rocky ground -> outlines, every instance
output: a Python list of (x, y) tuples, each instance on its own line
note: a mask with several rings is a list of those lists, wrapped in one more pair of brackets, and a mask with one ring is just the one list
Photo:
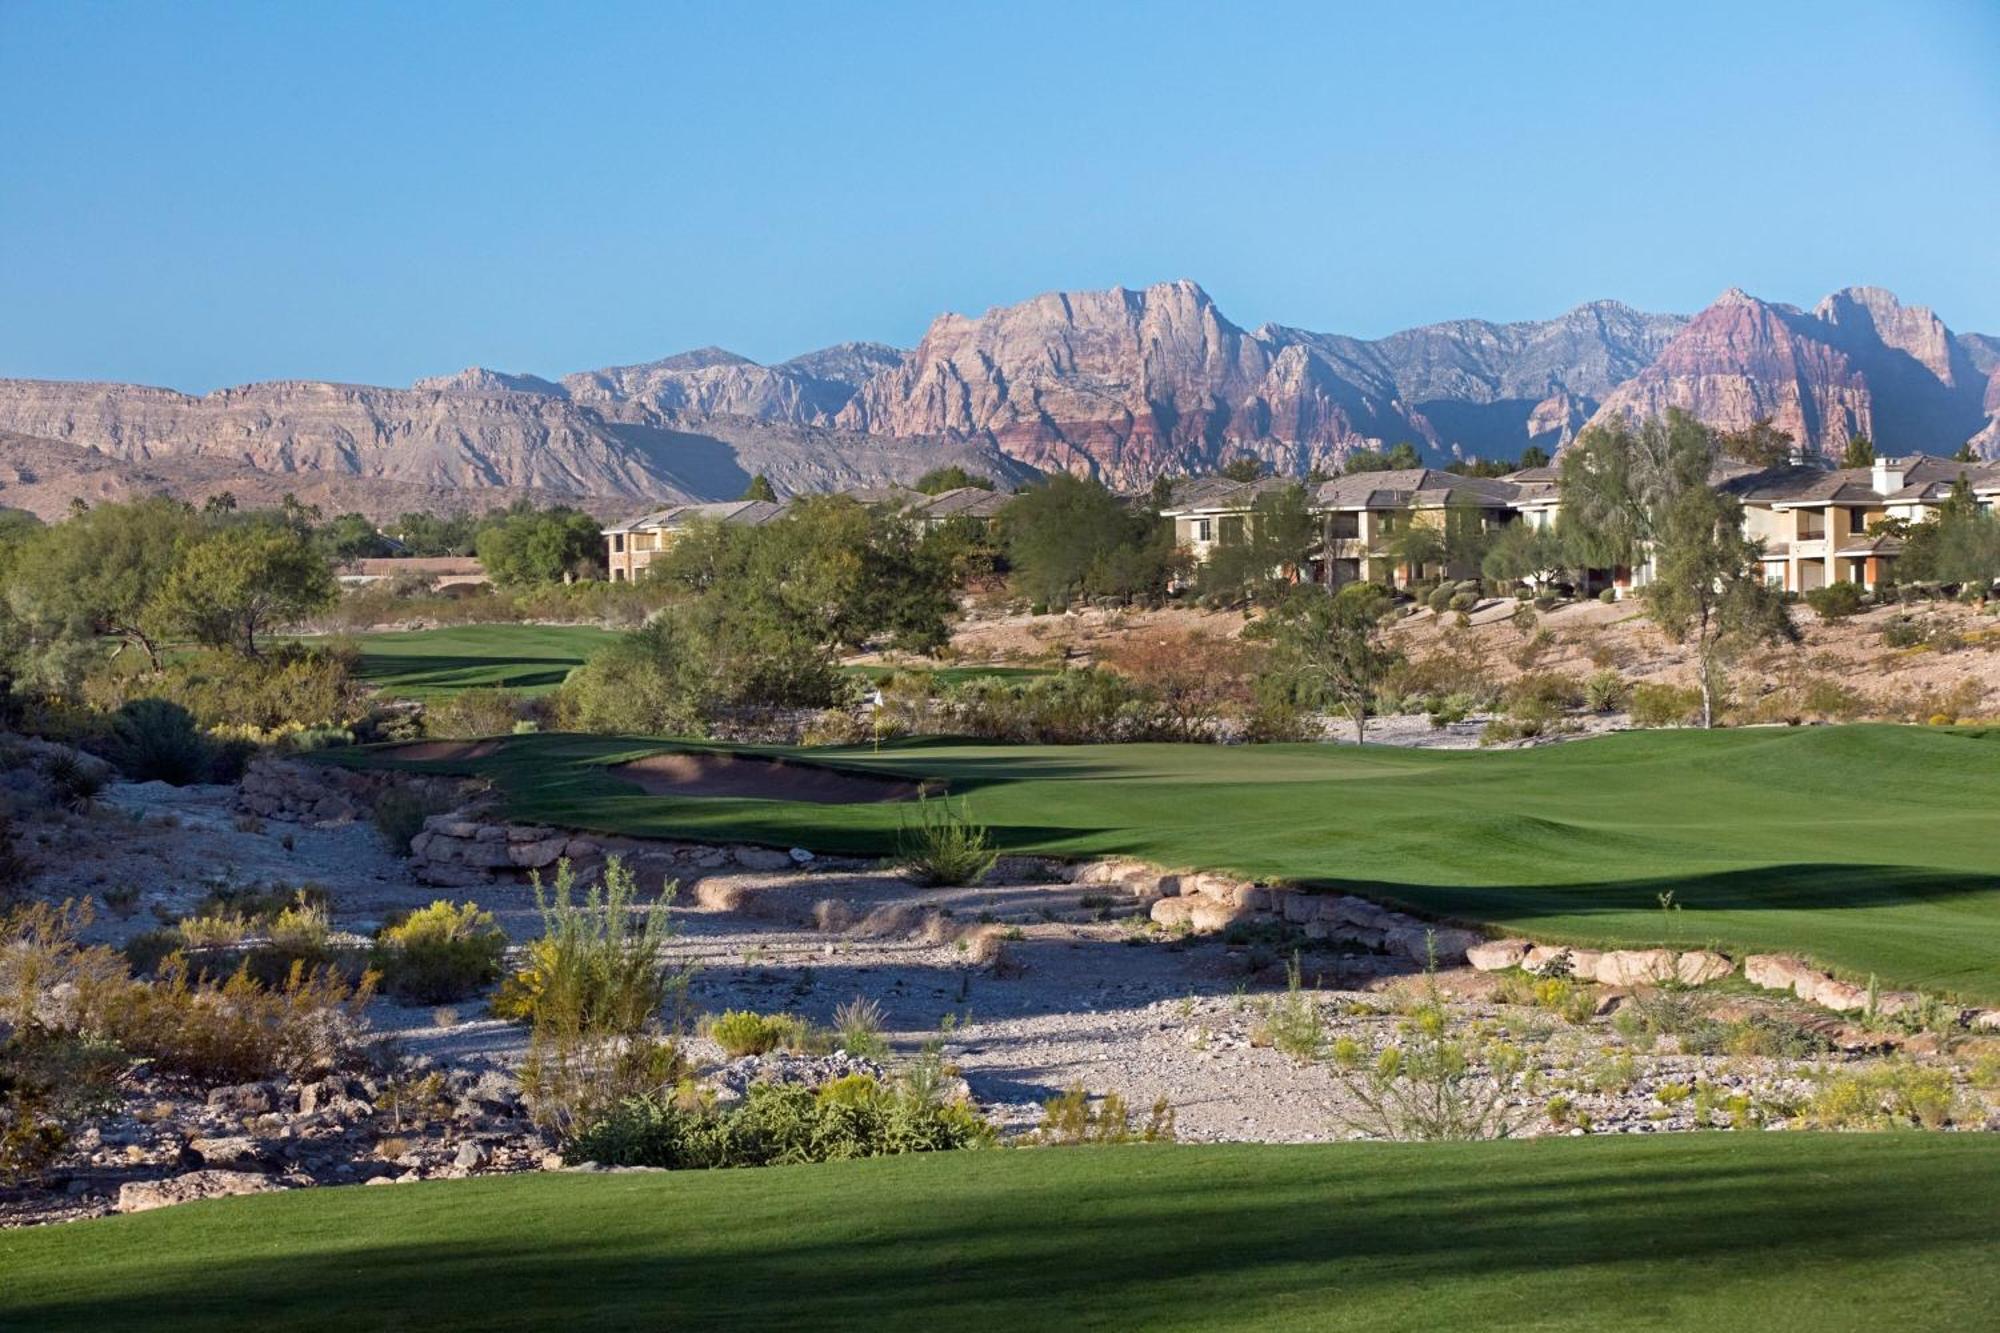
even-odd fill
[[(1076, 883), (1056, 864), (1018, 859), (1000, 867), (1001, 884), (922, 890), (891, 869), (858, 860), (792, 857), (769, 849), (630, 844), (596, 849), (631, 856), (646, 891), (675, 882), (673, 959), (691, 968), (690, 1012), (787, 1011), (827, 1026), (839, 1004), (862, 996), (881, 1007), (892, 1066), (937, 1045), (982, 1110), (1008, 1133), (1032, 1130), (1047, 1099), (1075, 1086), (1143, 1108), (1164, 1099), (1184, 1140), (1316, 1141), (1366, 1134), (1373, 1128), (1352, 1079), (1301, 1055), (1299, 1030), (1323, 1048), (1345, 1040), (1365, 1056), (1400, 1038), (1428, 982), (1394, 945), (1302, 939), (1267, 922), (1208, 936), (1185, 931), (1186, 914), (1149, 913), (1117, 883)], [(0, 1222), (38, 1221), (149, 1207), (210, 1193), (539, 1169), (556, 1161), (525, 1119), (510, 1069), (525, 1047), (523, 1028), (485, 1015), (481, 1001), (431, 1008), (375, 999), (367, 1020), (394, 1045), (378, 1072), (308, 1084), (196, 1089), (136, 1068), (125, 1080), (123, 1108), (85, 1133), (45, 1187), (0, 1203)], [(516, 870), (482, 871), (446, 891), (424, 882), (365, 819), (282, 819), (247, 812), (237, 788), (113, 784), (89, 812), (51, 815), (25, 840), (43, 896), (90, 895), (111, 903), (91, 931), (112, 944), (192, 910), (208, 880), (323, 887), (337, 928), (365, 937), (389, 914), (446, 896), (477, 901), (521, 944), (540, 933), (531, 891)], [(1498, 1111), (1521, 1133), (1654, 1132), (1723, 1123), (1725, 1102), (1779, 1126), (1810, 1096), (1819, 1071), (1860, 1061), (1899, 1039), (1840, 1023), (1794, 1000), (1721, 994), (1716, 1017), (1763, 1015), (1810, 1043), (1787, 1054), (1689, 1055), (1667, 1041), (1622, 1036), (1614, 1022), (1628, 988), (1582, 984), (1584, 1012), (1559, 1013), (1494, 974), (1459, 968), (1438, 975), (1455, 1034), (1516, 1049), (1525, 1074)], [(687, 1050), (714, 1086), (727, 1090), (755, 1077), (812, 1078), (822, 1056), (731, 1063), (706, 1038), (690, 1037)], [(1973, 1037), (1960, 1052), (1958, 1079), (1992, 1039)], [(1296, 956), (1301, 984), (1288, 995), (1285, 962)]]

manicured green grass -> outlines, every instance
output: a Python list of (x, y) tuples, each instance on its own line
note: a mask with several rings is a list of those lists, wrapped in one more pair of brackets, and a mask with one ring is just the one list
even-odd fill
[(551, 626), (524, 624), (488, 624), (415, 631), (393, 631), (352, 636), (361, 651), (359, 677), (389, 695), (417, 698), (443, 696), (471, 688), (504, 688), (528, 695), (544, 693), (560, 684), (571, 669), (618, 636), (615, 632), (591, 626)]
[(757, 1170), (604, 1176), (549, 1175), (253, 1197), (0, 1236), (0, 1326), (10, 1330), (459, 1329), (1369, 1329), (1965, 1329), (1990, 1326), (2000, 1293), (1992, 1246), (2000, 1221), (2000, 1140), (1966, 1135), (1841, 1136), (1720, 1133), (1490, 1144), (1176, 1147), (994, 1151)]
[[(1856, 975), (2000, 1003), (2000, 731), (1858, 726), (1625, 734), (1534, 750), (1471, 753), (1323, 746), (1011, 746), (938, 741), (784, 753), (855, 768), (946, 781), (1003, 848), (1074, 856), (1118, 854), (1368, 894), (1428, 913), (1569, 942), (1651, 947), (1663, 938), (1657, 895), (1670, 889), (1681, 907), (1682, 944), (1802, 952)], [(648, 796), (605, 771), (605, 765), (673, 746), (660, 740), (549, 735), (508, 739), (496, 755), (459, 768), (494, 778), (521, 819), (637, 835), (756, 842), (834, 852), (893, 853), (903, 812), (898, 804), (838, 805)], [(392, 763), (379, 750), (332, 753), (342, 763)]]

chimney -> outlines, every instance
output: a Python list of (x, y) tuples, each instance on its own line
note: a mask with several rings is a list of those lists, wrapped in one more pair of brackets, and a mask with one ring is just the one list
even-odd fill
[(1905, 472), (1903, 460), (1877, 456), (1872, 463), (1872, 489), (1879, 495), (1887, 495), (1902, 489), (1905, 483)]

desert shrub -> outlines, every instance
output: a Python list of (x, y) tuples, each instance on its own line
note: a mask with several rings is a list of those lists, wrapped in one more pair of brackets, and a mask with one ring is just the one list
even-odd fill
[(513, 731), (521, 709), (522, 697), (512, 691), (494, 688), (473, 688), (426, 703), (423, 716), (424, 734), (437, 738), (464, 739), (506, 735)]
[(111, 756), (122, 772), (135, 781), (160, 781), (179, 786), (204, 781), (209, 774), (210, 750), (191, 713), (182, 706), (157, 697), (130, 700), (119, 708), (113, 720)]
[(529, 1049), (520, 1074), (531, 1113), (538, 1124), (565, 1140), (621, 1102), (672, 1087), (685, 1074), (686, 1065), (663, 1023), (662, 1009), (685, 990), (687, 973), (669, 968), (662, 955), (672, 932), (667, 912), (672, 885), (651, 905), (637, 902), (635, 877), (619, 858), (613, 858), (578, 900), (570, 862), (560, 861), (552, 890), (536, 874), (533, 886), (545, 933), (530, 949), (528, 966), (508, 980), (495, 1000), (495, 1012), (525, 1017), (530, 1025)]
[(1439, 638), (1438, 645), (1433, 651), (1420, 657), (1408, 657), (1392, 666), (1384, 681), (1383, 694), (1406, 698), (1435, 698), (1455, 694), (1467, 695), (1485, 702), (1497, 696), (1488, 659), (1488, 650), (1480, 644), (1477, 634), (1449, 627)]
[(1143, 690), (1152, 710), (1151, 736), (1166, 741), (1195, 741), (1215, 738), (1226, 720), (1242, 715), (1251, 704), (1261, 654), (1253, 645), (1196, 631), (1183, 634), (1162, 633), (1121, 641), (1108, 656), (1109, 665)]
[(1455, 612), (1468, 613), (1476, 608), (1479, 599), (1476, 594), (1468, 592), (1455, 592), (1450, 597), (1447, 605), (1449, 610)]
[(1573, 675), (1553, 672), (1537, 672), (1522, 675), (1509, 685), (1504, 694), (1510, 712), (1518, 712), (1526, 705), (1559, 712), (1583, 706), (1586, 700), (1586, 690), (1583, 682)]
[(1822, 619), (1830, 622), (1842, 620), (1857, 614), (1862, 609), (1863, 597), (1861, 587), (1851, 582), (1839, 581), (1805, 592), (1805, 601)]
[(1594, 672), (1585, 679), (1583, 687), (1583, 700), (1586, 707), (1595, 712), (1614, 712), (1623, 707), (1630, 694), (1621, 674), (1613, 669), (1606, 668)]
[(1950, 1070), (1901, 1061), (1886, 1061), (1865, 1066), (1828, 1072), (1805, 1109), (1805, 1115), (1814, 1126), (1829, 1129), (1941, 1128), (1953, 1121), (1960, 1110)]
[(86, 681), (85, 695), (94, 706), (110, 712), (142, 698), (157, 698), (185, 709), (199, 728), (224, 730), (258, 739), (271, 739), (307, 728), (348, 728), (366, 712), (366, 693), (353, 674), (355, 659), (351, 652), (279, 643), (255, 658), (233, 651), (205, 650), (174, 658), (155, 676), (104, 669)]
[(978, 737), (1038, 744), (1087, 744), (1146, 737), (1155, 723), (1149, 694), (1142, 686), (1115, 672), (1090, 666), (1022, 680), (997, 677), (977, 677), (962, 684), (949, 694), (948, 701), (963, 730)]
[(78, 812), (88, 812), (106, 784), (106, 777), (100, 764), (72, 752), (57, 752), (48, 756), (41, 765), (41, 774), (48, 783), (57, 803), (67, 809)]
[(1071, 1146), (1175, 1141), (1175, 1113), (1165, 1097), (1155, 1100), (1144, 1123), (1137, 1122), (1122, 1096), (1112, 1092), (1094, 1100), (1080, 1083), (1044, 1103), (1044, 1114), (1034, 1134), (1035, 1143), (1052, 1146)]
[(1359, 1109), (1348, 1118), (1354, 1129), (1378, 1137), (1403, 1140), (1469, 1140), (1507, 1137), (1527, 1119), (1521, 1088), (1525, 1058), (1516, 1046), (1471, 1032), (1454, 1035), (1445, 1000), (1431, 971), (1424, 991), (1400, 1025), (1397, 1039), (1372, 1056), (1352, 1038), (1337, 1039), (1329, 1050), (1331, 1069)]
[(297, 1078), (315, 1077), (349, 1062), (358, 1054), (360, 1016), (373, 992), (373, 973), (352, 985), (334, 969), (294, 966), (282, 984), (269, 987), (252, 976), (246, 964), (220, 982), (195, 978), (184, 956), (176, 954), (163, 961), (156, 982), (129, 981), (106, 989), (92, 1008), (92, 1027), (130, 1053), (150, 1059), (159, 1070), (217, 1082), (241, 1082), (281, 1075)]
[(1616, 587), (1603, 589), (1597, 598), (1600, 602), (1607, 605), (1615, 604), (1618, 600), (1618, 593)]
[(803, 728), (800, 743), (807, 746), (847, 746), (863, 744), (874, 738), (877, 733), (867, 720), (846, 709), (832, 708), (819, 711)]
[(12, 817), (6, 810), (0, 808), (0, 910), (9, 907), (20, 897), (31, 874), (31, 867), (27, 858), (18, 851)]
[(1517, 605), (1509, 617), (1510, 624), (1525, 637), (1533, 635), (1539, 623), (1539, 615), (1531, 604), (1524, 601)]
[(884, 1017), (881, 1007), (873, 1000), (858, 996), (835, 1009), (833, 1024), (840, 1048), (857, 1057), (880, 1059), (888, 1055), (888, 1044), (883, 1037)]
[(565, 730), (610, 734), (702, 736), (707, 732), (706, 714), (712, 702), (684, 653), (667, 649), (664, 635), (639, 632), (593, 655), (586, 663), (572, 671), (549, 699), (555, 724)]
[(490, 914), (471, 901), (456, 906), (441, 899), (413, 912), (399, 922), (385, 927), (378, 938), (373, 958), (386, 992), (419, 1003), (437, 1004), (462, 999), (498, 979), (507, 939)]
[(1326, 1033), (1323, 1015), (1315, 997), (1303, 990), (1301, 962), (1296, 951), (1287, 965), (1287, 986), (1284, 996), (1265, 1001), (1251, 1034), (1252, 1044), (1272, 1047), (1303, 1065), (1321, 1058), (1326, 1044)]
[(1428, 592), (1423, 599), (1426, 606), (1433, 612), (1441, 615), (1451, 608), (1451, 603), (1455, 595), (1453, 589), (1448, 585), (1439, 585)]
[(1701, 714), (1701, 701), (1699, 691), (1692, 688), (1642, 681), (1632, 688), (1630, 710), (1634, 725), (1649, 728), (1698, 725)]
[(928, 1097), (905, 1085), (892, 1085), (858, 1074), (813, 1089), (795, 1085), (755, 1084), (738, 1106), (718, 1109), (689, 1094), (626, 1099), (583, 1130), (566, 1148), (567, 1160), (674, 1169), (704, 1169), (802, 1163), (972, 1148), (992, 1142), (993, 1132), (969, 1107)]
[(946, 797), (935, 800), (920, 795), (914, 823), (905, 815), (899, 830), (898, 841), (904, 867), (919, 883), (928, 886), (954, 886), (974, 883), (989, 871), (998, 857), (986, 828), (971, 821), (967, 805), (962, 800), (956, 812)]
[(390, 848), (398, 855), (407, 856), (411, 854), (411, 843), (431, 815), (443, 812), (443, 806), (415, 790), (405, 787), (389, 787), (379, 794), (373, 806), (372, 817), (375, 826)]
[(111, 1110), (120, 1103), (116, 1080), (128, 1063), (124, 1052), (113, 1043), (37, 1028), (18, 1031), (0, 1041), (0, 1185), (15, 1185), (32, 1179), (44, 1170), (69, 1142), (76, 1128), (88, 1118)]
[(707, 1034), (721, 1046), (726, 1056), (733, 1059), (748, 1055), (762, 1055), (773, 1051), (798, 1049), (804, 1044), (807, 1034), (806, 1025), (796, 1016), (785, 1014), (760, 1014), (753, 1011), (730, 1010), (711, 1018), (706, 1025)]
[(1886, 623), (1881, 631), (1883, 643), (1890, 648), (1912, 648), (1922, 645), (1926, 640), (1926, 630), (1923, 624), (1909, 615), (1897, 615)]

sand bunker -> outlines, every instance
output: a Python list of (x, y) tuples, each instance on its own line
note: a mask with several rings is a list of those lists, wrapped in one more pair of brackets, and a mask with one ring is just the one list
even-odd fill
[(457, 762), (483, 759), (498, 752), (502, 743), (496, 740), (460, 741), (439, 740), (404, 744), (387, 751), (387, 756), (393, 759), (430, 762)]
[(658, 755), (612, 767), (609, 771), (654, 795), (735, 797), (832, 804), (872, 803), (909, 799), (918, 795), (918, 783), (840, 771), (813, 765), (724, 754), (677, 753)]

